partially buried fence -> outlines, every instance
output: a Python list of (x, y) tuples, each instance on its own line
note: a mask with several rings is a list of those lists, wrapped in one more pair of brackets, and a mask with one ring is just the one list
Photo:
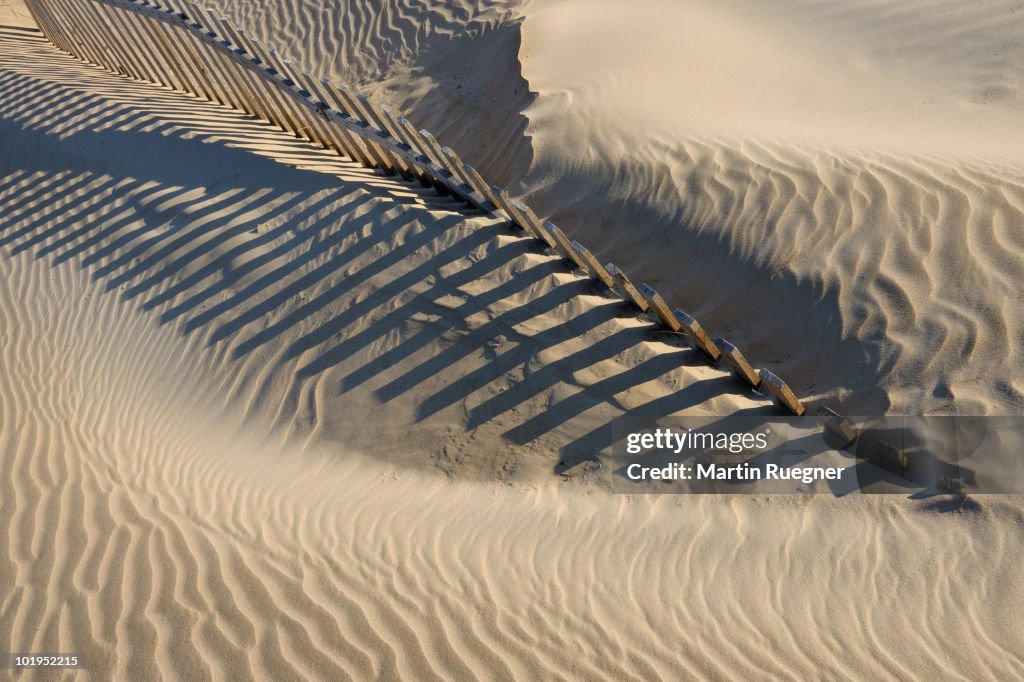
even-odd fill
[[(581, 270), (671, 332), (681, 334), (713, 364), (724, 363), (732, 374), (749, 388), (767, 390), (778, 405), (799, 416), (806, 408), (784, 381), (767, 369), (755, 370), (737, 347), (720, 337), (712, 339), (697, 320), (678, 308), (673, 308), (653, 289), (645, 284), (636, 285), (614, 264), (603, 265), (587, 248), (567, 237), (553, 222), (540, 219), (530, 207), (511, 197), (505, 189), (487, 184), (476, 170), (453, 151), (385, 105), (376, 109), (365, 95), (311, 76), (210, 9), (205, 10), (186, 0), (165, 0), (163, 5), (137, 0), (27, 0), (27, 5), (47, 39), (58, 48), (82, 60), (135, 79), (156, 83), (249, 113), (309, 141), (324, 146), (353, 161), (455, 197), (517, 229), (525, 231), (568, 262), (574, 270)], [(836, 414), (823, 408), (826, 418)]]

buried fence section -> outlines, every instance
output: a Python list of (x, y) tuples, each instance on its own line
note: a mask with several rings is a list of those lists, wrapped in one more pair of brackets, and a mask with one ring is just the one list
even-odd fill
[[(720, 337), (713, 339), (694, 318), (677, 308), (673, 310), (655, 290), (645, 284), (637, 286), (613, 263), (602, 266), (594, 254), (500, 187), (490, 185), (455, 152), (387, 106), (376, 108), (367, 96), (333, 84), (293, 65), (273, 48), (265, 46), (212, 9), (203, 9), (190, 0), (162, 0), (162, 6), (145, 0), (25, 0), (45, 37), (56, 47), (80, 59), (134, 79), (151, 82), (245, 112), (362, 165), (436, 189), (441, 194), (452, 195), (530, 235), (576, 270), (585, 272), (607, 292), (613, 292), (671, 332), (682, 335), (715, 366), (725, 365), (741, 384), (749, 388), (766, 387), (778, 406), (801, 416), (806, 407), (783, 380), (767, 369), (754, 369), (737, 347)], [(832, 421), (842, 417), (824, 407)]]

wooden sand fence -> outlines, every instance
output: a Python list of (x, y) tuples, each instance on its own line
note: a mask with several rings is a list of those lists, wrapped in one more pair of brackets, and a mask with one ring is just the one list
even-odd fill
[[(137, 80), (151, 82), (248, 113), (362, 165), (436, 189), (502, 221), (508, 227), (528, 234), (567, 262), (571, 269), (587, 273), (601, 287), (616, 294), (668, 331), (683, 335), (713, 365), (723, 365), (742, 384), (770, 395), (779, 406), (800, 417), (806, 408), (782, 378), (765, 369), (755, 370), (738, 348), (721, 337), (712, 338), (692, 316), (668, 304), (654, 289), (644, 284), (636, 285), (613, 262), (603, 265), (586, 247), (570, 239), (552, 222), (540, 219), (532, 209), (499, 187), (490, 185), (454, 151), (387, 106), (374, 107), (366, 96), (303, 71), (212, 10), (201, 8), (188, 0), (163, 0), (163, 5), (141, 0), (25, 0), (45, 37), (56, 47), (81, 60)], [(825, 428), (835, 432), (847, 431), (851, 423), (828, 408), (821, 408)]]

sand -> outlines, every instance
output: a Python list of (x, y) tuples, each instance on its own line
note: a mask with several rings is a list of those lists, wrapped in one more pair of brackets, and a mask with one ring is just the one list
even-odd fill
[(398, 105), (536, 208), (601, 255), (651, 282), (706, 325), (740, 341), (749, 357), (778, 370), (800, 392), (852, 414), (900, 413), (1019, 414), (1024, 406), (1020, 270), (1024, 217), (1024, 148), (1020, 144), (1024, 88), (1024, 14), (1015, 2), (744, 2), (701, 3), (673, 0), (425, 3), (429, 23), (403, 10), (402, 3), (313, 2), (255, 3), (220, 0), (216, 5), (314, 69), (363, 84), (375, 98)]
[[(89, 669), (67, 679), (530, 679), (829, 678), (1012, 679), (1024, 674), (1020, 573), (1024, 511), (1017, 497), (983, 496), (960, 508), (944, 498), (793, 496), (626, 496), (609, 494), (601, 464), (612, 418), (627, 413), (714, 415), (773, 410), (687, 351), (652, 336), (647, 323), (520, 237), (429, 192), (350, 165), (233, 111), (107, 73), (59, 54), (36, 34), (5, 27), (0, 30), (0, 557), (0, 651), (81, 651)], [(894, 19), (920, 21), (926, 10), (850, 6), (841, 16), (818, 4), (695, 10), (679, 3), (642, 3), (626, 16), (616, 4), (567, 2), (526, 4), (431, 3), (415, 11), (388, 1), (374, 11), (299, 3), (247, 4), (239, 23), (271, 27), (319, 66), (386, 83), (374, 96), (399, 103), (503, 184), (520, 176), (534, 203), (604, 256), (612, 254), (818, 400), (858, 407), (1013, 414), (1020, 402), (1019, 300), (1022, 161), (1006, 136), (1019, 129), (1020, 89), (1008, 84), (972, 108), (963, 100), (1007, 69), (981, 51), (998, 42), (1013, 65), (1015, 17), (997, 5), (935, 13), (910, 57)], [(695, 98), (676, 93), (646, 120), (638, 98), (652, 88), (614, 85), (642, 72), (650, 85), (699, 67), (683, 59), (664, 67), (681, 30), (705, 36), (686, 50), (726, 52)], [(642, 20), (648, 11), (661, 19), (648, 47), (606, 26)], [(846, 78), (853, 44), (887, 74), (902, 60), (908, 72)], [(797, 37), (828, 30), (844, 40), (816, 39), (834, 61), (805, 58)], [(598, 46), (612, 41), (621, 60), (602, 63), (608, 79), (583, 78)], [(799, 107), (827, 105), (844, 113), (798, 127)], [(951, 98), (914, 111), (924, 89)], [(915, 92), (912, 67), (934, 75)], [(960, 55), (936, 48), (955, 34)], [(949, 129), (972, 122), (971, 140)], [(780, 34), (796, 36), (776, 55)]]

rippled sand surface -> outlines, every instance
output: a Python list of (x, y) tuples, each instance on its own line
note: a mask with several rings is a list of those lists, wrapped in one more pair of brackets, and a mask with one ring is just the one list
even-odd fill
[[(81, 651), (89, 670), (66, 679), (809, 679), (1014, 679), (1024, 675), (1021, 566), (1024, 508), (1016, 498), (988, 496), (958, 507), (942, 497), (611, 496), (597, 456), (610, 442), (609, 419), (625, 413), (712, 415), (773, 409), (685, 351), (652, 338), (649, 325), (519, 237), (420, 189), (347, 164), (234, 112), (96, 70), (57, 53), (32, 33), (0, 30), (0, 597), (0, 651)], [(636, 130), (622, 111), (587, 105), (615, 94), (606, 81), (563, 86), (529, 33), (564, 24), (575, 3), (309, 5), (247, 3), (238, 19), (306, 47), (313, 65), (387, 83), (375, 96), (422, 102), (414, 113), (502, 183), (522, 173), (537, 202), (602, 255), (611, 255), (732, 336), (811, 397), (854, 407), (1014, 413), (1020, 401), (1021, 161), (1012, 145), (925, 147), (860, 131), (857, 139), (786, 138), (786, 97), (761, 99), (775, 133), (741, 134), (751, 115), (716, 122), (667, 115)], [(1020, 105), (1012, 85), (999, 88), (981, 56), (953, 72), (993, 90), (997, 113), (963, 112), (979, 121), (977, 136), (1004, 134), (1000, 111)], [(937, 36), (1011, 36), (1016, 15), (966, 18), (953, 5), (928, 23)], [(856, 5), (854, 35), (876, 59), (896, 59)], [(794, 8), (817, 28), (839, 21), (820, 4)], [(733, 27), (729, 6), (699, 25)], [(664, 3), (666, 32), (684, 4)], [(480, 54), (459, 73), (454, 56)], [(445, 115), (442, 101), (468, 91)], [(474, 90), (482, 74), (504, 74)], [(766, 14), (757, 35), (775, 30)]]
[(729, 2), (565, 0), (428, 3), (419, 15), (401, 3), (221, 2), (217, 6), (320, 72), (363, 85), (375, 98), (397, 104), (488, 172), (488, 177), (526, 193), (531, 203), (597, 252), (653, 284), (701, 321), (741, 344), (750, 357), (783, 373), (799, 392), (854, 414), (903, 413), (1018, 414), (1024, 408), (1022, 302), (1024, 223), (1024, 78), (1024, 11), (1014, 2)]

